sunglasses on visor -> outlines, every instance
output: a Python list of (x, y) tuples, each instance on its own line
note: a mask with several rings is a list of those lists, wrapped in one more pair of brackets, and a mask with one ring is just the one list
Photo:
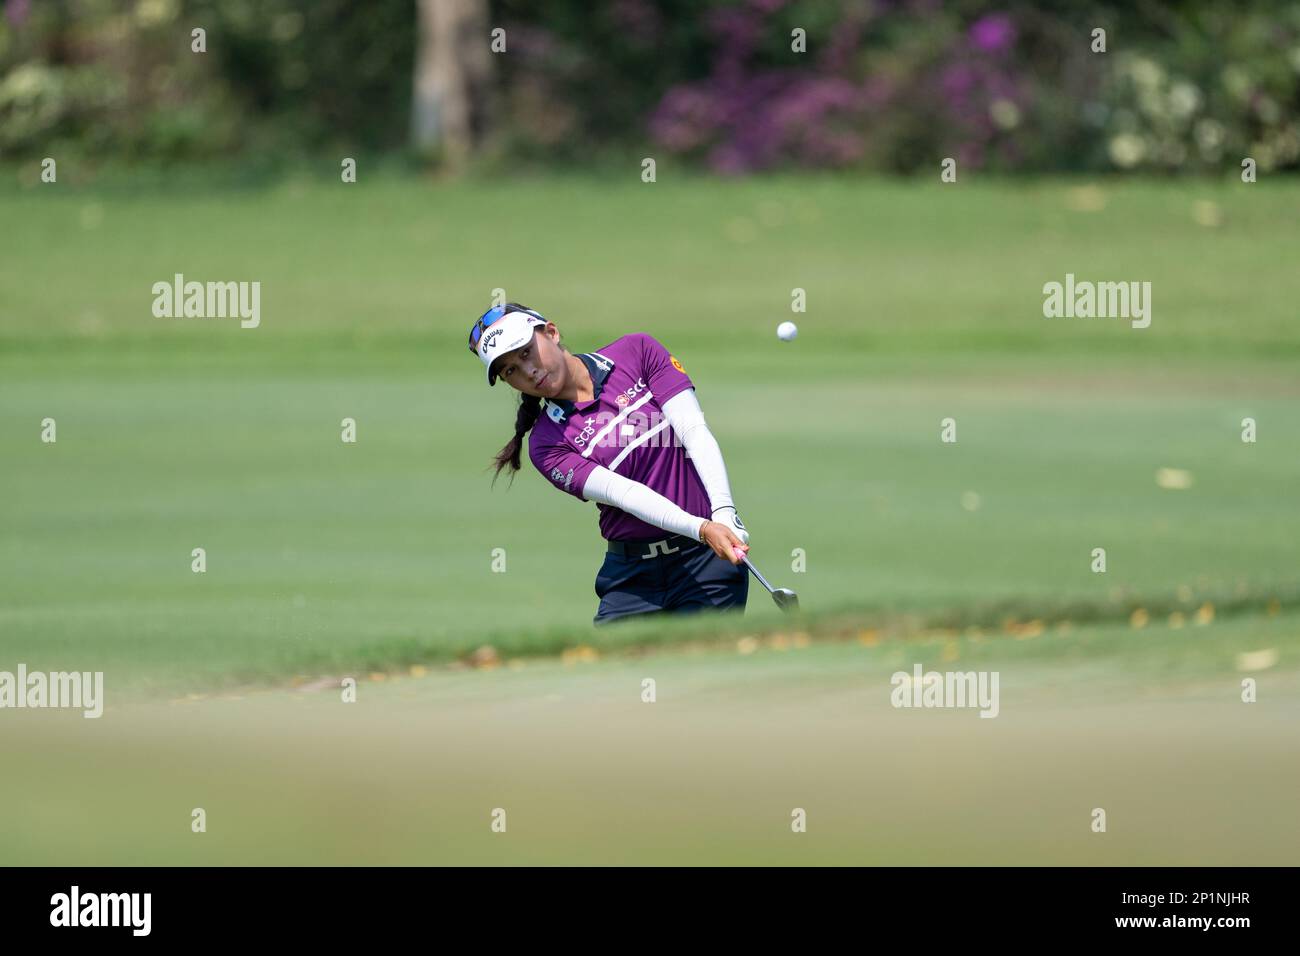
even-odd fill
[(523, 312), (540, 320), (542, 317), (534, 311), (516, 306), (494, 306), (485, 312), (472, 327), (469, 333), (468, 342), (469, 350), (473, 353), (477, 354), (477, 345), (484, 331), (505, 316), (515, 312)]

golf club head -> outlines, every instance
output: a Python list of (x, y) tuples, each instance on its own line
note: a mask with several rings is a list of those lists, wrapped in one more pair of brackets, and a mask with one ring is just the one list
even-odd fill
[(797, 594), (792, 590), (784, 588), (773, 588), (748, 558), (747, 554), (738, 548), (733, 548), (734, 553), (738, 560), (745, 564), (758, 580), (771, 595), (778, 607), (787, 612), (797, 611), (799, 607)]
[(784, 611), (797, 611), (799, 606), (797, 593), (792, 590), (785, 588), (774, 588), (771, 593), (775, 603)]

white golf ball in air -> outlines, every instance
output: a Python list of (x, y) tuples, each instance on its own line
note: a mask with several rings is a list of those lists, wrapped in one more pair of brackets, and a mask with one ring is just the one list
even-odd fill
[(784, 321), (777, 327), (777, 336), (783, 341), (791, 341), (795, 339), (798, 333), (797, 325), (790, 321)]

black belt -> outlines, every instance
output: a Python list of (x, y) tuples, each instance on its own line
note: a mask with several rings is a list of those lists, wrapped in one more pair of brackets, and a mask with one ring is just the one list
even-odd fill
[(698, 544), (694, 539), (681, 535), (671, 535), (666, 538), (655, 541), (626, 541), (608, 540), (608, 552), (626, 557), (637, 557), (646, 559), (687, 549)]

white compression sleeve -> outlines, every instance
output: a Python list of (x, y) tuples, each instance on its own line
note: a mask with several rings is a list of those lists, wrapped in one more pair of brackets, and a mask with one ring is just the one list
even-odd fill
[(689, 455), (709, 497), (712, 511), (727, 507), (734, 508), (727, 474), (720, 447), (708, 427), (694, 390), (688, 389), (672, 397), (662, 406), (664, 414)]
[(590, 472), (582, 490), (582, 497), (620, 509), (647, 523), (675, 534), (685, 535), (699, 542), (701, 528), (708, 519), (692, 516), (665, 497), (643, 484), (617, 474), (602, 466), (597, 466)]

